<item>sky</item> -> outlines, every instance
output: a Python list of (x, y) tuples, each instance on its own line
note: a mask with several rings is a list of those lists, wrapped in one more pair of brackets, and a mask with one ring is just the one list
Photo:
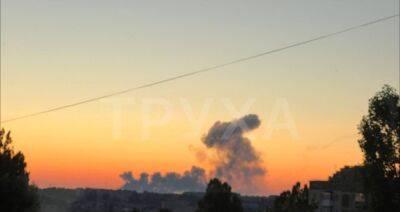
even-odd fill
[[(195, 165), (210, 169), (212, 165), (197, 153), (206, 151), (201, 139), (216, 121), (230, 121), (251, 113), (259, 115), (261, 122), (260, 128), (245, 134), (259, 154), (267, 173), (264, 180), (263, 194), (275, 194), (289, 188), (297, 181), (306, 183), (310, 180), (326, 178), (345, 165), (354, 165), (362, 163), (362, 154), (358, 146), (357, 124), (367, 112), (368, 100), (386, 83), (399, 90), (399, 17), (306, 45), (223, 68), (219, 71), (206, 73), (60, 111), (2, 124), (5, 129), (12, 131), (16, 149), (25, 153), (32, 181), (40, 186), (118, 188), (124, 183), (118, 176), (125, 171), (131, 171), (135, 176), (141, 172), (171, 171), (182, 172)], [(345, 0), (265, 1), (187, 1), (181, 0), (151, 1), (60, 1), (6, 0), (1, 2), (1, 51), (1, 120), (7, 119), (145, 84), (277, 48), (356, 25), (399, 13), (399, 0)]]

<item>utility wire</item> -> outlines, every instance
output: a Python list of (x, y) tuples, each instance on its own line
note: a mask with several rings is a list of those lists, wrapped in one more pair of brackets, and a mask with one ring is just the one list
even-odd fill
[(88, 99), (69, 104), (56, 107), (33, 113), (24, 115), (1, 121), (1, 123), (5, 123), (27, 118), (51, 112), (73, 107), (91, 102), (110, 97), (150, 87), (172, 81), (210, 71), (214, 71), (223, 67), (246, 61), (261, 57), (270, 54), (279, 52), (284, 50), (303, 45), (327, 38), (363, 27), (364, 27), (392, 19), (399, 16), (398, 14), (393, 15), (378, 19), (358, 25), (346, 28), (339, 31), (323, 35), (307, 40), (295, 43), (290, 45), (267, 51), (261, 53), (246, 57), (241, 58), (217, 65), (195, 71), (179, 75), (139, 86), (127, 89)]

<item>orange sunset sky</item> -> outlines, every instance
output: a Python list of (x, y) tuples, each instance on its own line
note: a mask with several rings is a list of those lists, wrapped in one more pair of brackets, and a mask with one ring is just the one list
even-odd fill
[[(362, 163), (362, 154), (358, 146), (357, 126), (363, 115), (367, 113), (368, 99), (386, 83), (399, 89), (399, 17), (304, 46), (223, 68), (219, 71), (179, 80), (63, 110), (12, 122), (2, 123), (2, 127), (12, 131), (15, 147), (25, 154), (32, 181), (41, 187), (89, 187), (118, 189), (123, 183), (119, 176), (123, 171), (131, 171), (137, 176), (140, 172), (173, 171), (181, 173), (195, 165), (211, 170), (211, 163), (198, 157), (198, 152), (208, 153), (200, 139), (216, 121), (229, 121), (250, 113), (257, 114), (262, 121), (259, 128), (246, 134), (261, 157), (267, 172), (264, 181), (263, 194), (276, 194), (291, 187), (296, 181), (307, 182), (314, 179), (325, 179), (345, 165), (354, 165)], [(7, 119), (133, 87), (229, 61), (304, 40), (383, 17), (399, 13), (399, 0), (365, 0), (333, 1), (329, 0), (283, 1), (46, 1), (1, 1), (2, 38), (1, 121)], [(273, 128), (288, 122), (294, 123), (292, 127), (280, 129)]]

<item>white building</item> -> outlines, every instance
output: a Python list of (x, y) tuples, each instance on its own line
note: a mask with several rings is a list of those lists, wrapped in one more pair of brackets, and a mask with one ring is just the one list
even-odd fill
[(366, 207), (364, 195), (357, 191), (353, 191), (346, 189), (335, 188), (327, 181), (310, 181), (309, 198), (310, 204), (314, 202), (317, 206), (316, 212), (361, 212), (366, 211)]

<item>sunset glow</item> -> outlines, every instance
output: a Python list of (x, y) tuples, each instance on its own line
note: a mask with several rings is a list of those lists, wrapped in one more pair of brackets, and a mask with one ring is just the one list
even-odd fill
[[(123, 184), (120, 174), (130, 170), (136, 178), (143, 172), (151, 173), (184, 172), (195, 166), (204, 168), (209, 176), (214, 168), (215, 150), (206, 147), (202, 139), (217, 121), (229, 122), (250, 114), (256, 114), (261, 121), (259, 128), (243, 133), (257, 152), (266, 171), (259, 194), (278, 194), (298, 181), (305, 183), (316, 179), (326, 180), (330, 175), (344, 166), (362, 164), (362, 154), (357, 141), (360, 137), (357, 128), (362, 118), (368, 111), (368, 99), (386, 83), (399, 90), (399, 29), (399, 17), (310, 44), (222, 68), (220, 70), (170, 82), (66, 109), (7, 123), (1, 123), (1, 127), (12, 132), (15, 148), (25, 154), (32, 182), (41, 188), (54, 187), (78, 188), (83, 187), (120, 189)], [(376, 1), (371, 0), (331, 1), (308, 0), (301, 4), (285, 1), (217, 1), (171, 1), (176, 4), (159, 1), (47, 1), (2, 1), (2, 38), (1, 120), (8, 119), (138, 86), (273, 49), (397, 13), (399, 1), (394, 0)]]

